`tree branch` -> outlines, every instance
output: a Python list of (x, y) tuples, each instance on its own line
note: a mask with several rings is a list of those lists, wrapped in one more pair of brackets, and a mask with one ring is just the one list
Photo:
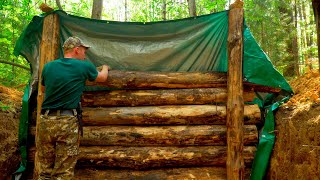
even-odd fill
[(27, 67), (19, 64), (6, 61), (2, 60), (0, 60), (0, 63), (9, 64), (13, 66), (19, 67), (26, 70), (30, 71), (30, 68)]

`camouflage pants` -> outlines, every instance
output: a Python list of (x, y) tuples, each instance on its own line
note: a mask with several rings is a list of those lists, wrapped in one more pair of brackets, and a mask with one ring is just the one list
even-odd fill
[(79, 130), (78, 121), (75, 116), (51, 116), (41, 115), (40, 120), (37, 131), (36, 144), (37, 152), (36, 150), (34, 180), (51, 179), (61, 179), (63, 180), (72, 179), (74, 175), (74, 170), (77, 160), (77, 156), (79, 153)]

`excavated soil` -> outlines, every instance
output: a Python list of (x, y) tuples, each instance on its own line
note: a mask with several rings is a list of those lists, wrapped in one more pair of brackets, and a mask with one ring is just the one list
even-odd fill
[(19, 165), (20, 158), (18, 148), (18, 132), (20, 113), (21, 112), (22, 92), (9, 88), (0, 85), (0, 153), (0, 179), (9, 179), (10, 175), (16, 170)]
[[(273, 153), (271, 158), (269, 171), (267, 179), (274, 179), (279, 180), (288, 179), (306, 179), (315, 180), (320, 179), (320, 91), (320, 74), (316, 72), (311, 72), (290, 82), (290, 83), (296, 94), (286, 103), (280, 107), (276, 114), (276, 140)], [(19, 166), (18, 137), (18, 128), (21, 106), (22, 92), (12, 89), (0, 86), (0, 173), (0, 179), (8, 178)]]
[(295, 179), (320, 180), (320, 98), (320, 74), (314, 71), (306, 74), (290, 82), (295, 94), (287, 103), (280, 107), (280, 108), (276, 114), (276, 140), (271, 160), (268, 179), (277, 179), (281, 180), (284, 179)]

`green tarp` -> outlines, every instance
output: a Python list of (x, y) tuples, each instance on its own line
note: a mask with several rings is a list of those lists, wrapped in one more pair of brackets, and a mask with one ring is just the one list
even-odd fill
[[(120, 22), (88, 19), (67, 14), (62, 11), (53, 11), (59, 15), (60, 25), (60, 57), (63, 57), (62, 48), (63, 42), (70, 36), (78, 36), (87, 44), (93, 46), (88, 50), (87, 58), (97, 66), (108, 64), (112, 69), (134, 71), (153, 71), (208, 72), (212, 71), (219, 72), (227, 72), (227, 47), (228, 25), (228, 11), (178, 20), (146, 23), (136, 22)], [(246, 25), (244, 28), (244, 58), (243, 67), (244, 81), (272, 87), (281, 88), (285, 94), (290, 95), (292, 91), (288, 83), (279, 72), (275, 69), (266, 55), (258, 45)], [(44, 16), (35, 16), (20, 37), (16, 45), (15, 51), (15, 55), (23, 55), (30, 63), (32, 68), (31, 91), (33, 93), (36, 88), (38, 74), (39, 50)]]

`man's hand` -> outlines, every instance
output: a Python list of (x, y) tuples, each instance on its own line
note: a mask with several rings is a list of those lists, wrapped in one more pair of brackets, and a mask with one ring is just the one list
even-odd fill
[(98, 71), (100, 69), (102, 70), (99, 72), (98, 73), (98, 75), (95, 81), (96, 82), (104, 82), (106, 81), (108, 76), (109, 66), (105, 65), (103, 65), (102, 68), (100, 67), (98, 67)]

